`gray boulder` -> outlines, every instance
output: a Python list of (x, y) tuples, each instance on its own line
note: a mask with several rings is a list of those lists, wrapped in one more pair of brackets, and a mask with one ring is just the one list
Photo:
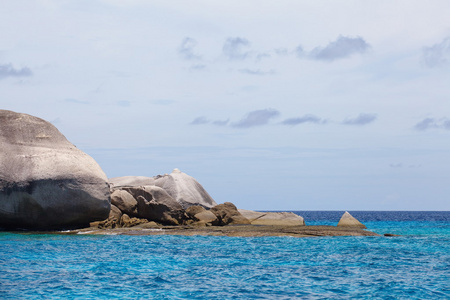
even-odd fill
[(177, 169), (174, 169), (172, 173), (168, 175), (158, 176), (155, 177), (155, 185), (162, 188), (185, 209), (189, 207), (194, 205), (198, 205), (202, 206), (206, 208), (210, 208), (217, 205), (217, 204), (201, 185), (192, 177), (184, 173)]
[(350, 227), (357, 228), (366, 229), (366, 226), (364, 225), (355, 218), (349, 213), (346, 211), (342, 216), (337, 226), (340, 227)]
[(68, 141), (52, 124), (37, 117), (5, 110), (0, 110), (0, 226), (39, 229), (61, 228), (72, 226), (83, 226), (91, 222), (108, 218), (110, 210), (110, 193), (106, 175), (95, 161)]
[(258, 212), (249, 210), (239, 209), (238, 210), (243, 216), (249, 220), (252, 225), (265, 225), (288, 226), (298, 226), (305, 225), (304, 218), (291, 212)]
[(136, 216), (138, 215), (137, 206), (137, 201), (130, 193), (125, 190), (115, 190), (111, 195), (111, 204), (114, 205), (124, 213), (130, 216)]
[(184, 211), (180, 204), (176, 201), (162, 188), (155, 186), (144, 186), (140, 187), (132, 187), (124, 188), (124, 190), (131, 194), (137, 200), (137, 217), (146, 219), (160, 223), (166, 224), (177, 225), (181, 224), (184, 219)]

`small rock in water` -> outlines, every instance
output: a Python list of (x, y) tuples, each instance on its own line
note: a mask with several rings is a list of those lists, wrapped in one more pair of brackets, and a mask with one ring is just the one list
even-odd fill
[(340, 227), (352, 227), (366, 229), (367, 227), (360, 222), (349, 213), (346, 211), (342, 216), (337, 226)]

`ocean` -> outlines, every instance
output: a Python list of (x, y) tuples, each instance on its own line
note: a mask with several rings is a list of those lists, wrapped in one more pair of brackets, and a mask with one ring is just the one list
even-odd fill
[[(369, 230), (380, 234), (389, 233), (401, 235), (392, 237), (313, 237), (303, 238), (281, 237), (244, 237), (178, 236), (71, 235), (61, 234), (39, 234), (28, 232), (0, 232), (0, 299), (450, 299), (450, 212), (439, 212), (349, 211), (352, 215), (366, 225)], [(336, 225), (343, 211), (300, 211), (296, 213), (304, 217), (307, 225)]]

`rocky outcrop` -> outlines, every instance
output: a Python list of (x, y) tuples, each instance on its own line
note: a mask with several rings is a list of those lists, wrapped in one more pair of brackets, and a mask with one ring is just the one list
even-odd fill
[(192, 177), (184, 173), (177, 169), (174, 169), (172, 173), (168, 175), (156, 176), (155, 179), (155, 185), (161, 187), (185, 209), (189, 207), (194, 205), (198, 205), (202, 206), (206, 208), (211, 208), (217, 204), (201, 185)]
[(294, 226), (305, 225), (304, 218), (291, 212), (258, 212), (249, 210), (239, 209), (238, 210), (243, 216), (249, 220), (252, 225), (264, 225), (285, 226)]
[(186, 211), (186, 215), (197, 225), (219, 225), (219, 221), (217, 217), (212, 211), (208, 210), (207, 210), (201, 206), (190, 206)]
[(90, 156), (78, 149), (65, 138), (52, 124), (36, 117), (4, 110), (0, 110), (0, 226), (39, 229), (61, 228), (72, 226), (81, 226), (97, 220), (103, 220), (108, 217), (110, 210), (110, 192), (106, 176), (100, 167)]
[(217, 225), (221, 226), (228, 225), (237, 225), (250, 224), (250, 221), (247, 219), (239, 212), (234, 204), (230, 202), (226, 202), (215, 206), (209, 210), (216, 216), (218, 220)]
[(138, 205), (137, 201), (130, 193), (125, 190), (115, 190), (111, 195), (111, 204), (116, 206), (121, 212), (130, 216), (136, 216), (138, 215), (137, 206)]
[(361, 223), (349, 213), (346, 211), (342, 216), (337, 226), (340, 227), (350, 227), (357, 228), (366, 229), (366, 226)]
[(180, 225), (185, 218), (183, 209), (180, 204), (176, 201), (162, 188), (155, 186), (143, 186), (139, 187), (123, 187), (123, 190), (117, 190), (113, 192), (113, 195), (120, 192), (123, 195), (130, 195), (126, 197), (130, 199), (128, 203), (132, 204), (136, 203), (136, 214), (132, 214), (129, 216), (135, 216), (139, 218), (143, 218), (160, 223), (174, 225)]

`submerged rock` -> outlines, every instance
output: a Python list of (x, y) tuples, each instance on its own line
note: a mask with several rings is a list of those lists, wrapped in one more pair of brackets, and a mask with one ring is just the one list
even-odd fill
[(249, 210), (239, 209), (238, 210), (243, 216), (249, 220), (252, 225), (266, 225), (287, 226), (294, 226), (305, 225), (304, 218), (291, 212), (258, 212)]
[(352, 227), (357, 228), (366, 229), (366, 226), (361, 223), (349, 213), (346, 211), (342, 216), (337, 226), (340, 227)]
[(72, 144), (51, 123), (33, 116), (0, 109), (0, 226), (21, 228), (40, 229), (60, 228), (85, 225), (95, 221), (107, 218), (110, 212), (110, 192), (106, 176), (98, 164), (90, 156), (78, 149)]

